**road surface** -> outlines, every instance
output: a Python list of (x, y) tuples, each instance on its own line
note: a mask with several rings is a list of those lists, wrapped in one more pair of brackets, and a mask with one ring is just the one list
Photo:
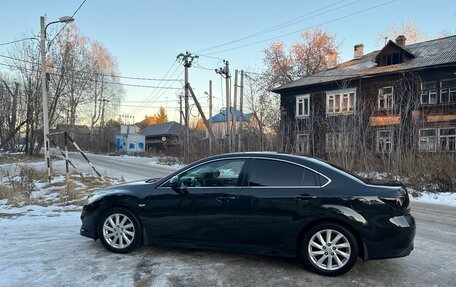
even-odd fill
[[(14, 217), (0, 217), (1, 235), (0, 246), (0, 286), (200, 286), (399, 286), (456, 286), (456, 208), (449, 206), (412, 202), (412, 214), (416, 217), (417, 229), (415, 248), (409, 256), (403, 258), (364, 262), (360, 261), (349, 273), (333, 278), (323, 277), (307, 271), (294, 259), (278, 258), (190, 249), (144, 246), (129, 254), (123, 255), (110, 253), (104, 249), (99, 241), (95, 242), (79, 235), (80, 220), (78, 211), (60, 212), (53, 210), (37, 214), (25, 215)], [(100, 170), (111, 175), (123, 175), (127, 180), (162, 176), (171, 172), (173, 168), (151, 165), (148, 159), (126, 159), (91, 155), (91, 159)]]

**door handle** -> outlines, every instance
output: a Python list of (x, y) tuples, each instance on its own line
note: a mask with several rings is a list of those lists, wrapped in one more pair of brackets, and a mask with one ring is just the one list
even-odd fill
[(294, 197), (296, 198), (294, 199), (299, 200), (303, 200), (316, 199), (317, 197), (317, 196), (305, 194), (300, 194)]
[(217, 197), (214, 199), (220, 202), (225, 202), (236, 199), (236, 197), (234, 196), (227, 196), (223, 197)]

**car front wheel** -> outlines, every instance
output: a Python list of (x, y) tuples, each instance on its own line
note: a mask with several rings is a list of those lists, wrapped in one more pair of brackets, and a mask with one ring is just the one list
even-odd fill
[(319, 274), (329, 276), (336, 276), (344, 273), (350, 270), (356, 263), (358, 255), (358, 246), (357, 241), (353, 234), (346, 228), (340, 225), (328, 223), (326, 224), (320, 224), (311, 228), (305, 235), (303, 239), (302, 251), (302, 255), (305, 265), (312, 271)]
[(103, 245), (110, 251), (118, 253), (126, 253), (134, 249), (139, 246), (142, 240), (142, 230), (139, 222), (134, 214), (128, 210), (123, 208), (113, 208), (104, 213), (99, 222), (99, 237)]

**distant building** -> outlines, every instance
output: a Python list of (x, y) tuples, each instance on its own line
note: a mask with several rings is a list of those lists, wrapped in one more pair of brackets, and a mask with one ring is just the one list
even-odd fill
[[(225, 108), (208, 120), (211, 124), (212, 129), (216, 138), (217, 139), (221, 139), (227, 137), (227, 117), (226, 108)], [(241, 123), (241, 112), (238, 110), (231, 107), (230, 110), (230, 128), (232, 128), (234, 121), (234, 115), (236, 115), (236, 128), (238, 131)], [(257, 122), (254, 116), (251, 112), (250, 114), (243, 114), (242, 117), (243, 121), (243, 126), (251, 126), (256, 124)], [(208, 137), (208, 133), (206, 136)]]
[(145, 151), (145, 139), (144, 135), (137, 133), (138, 127), (134, 125), (120, 125), (120, 134), (116, 136), (114, 144), (117, 151), (126, 152), (124, 153), (132, 154), (141, 153)]
[(171, 149), (176, 152), (180, 150), (180, 139), (184, 132), (185, 128), (176, 122), (173, 121), (169, 122), (151, 125), (141, 130), (139, 133), (145, 137), (146, 150), (149, 151), (161, 151)]

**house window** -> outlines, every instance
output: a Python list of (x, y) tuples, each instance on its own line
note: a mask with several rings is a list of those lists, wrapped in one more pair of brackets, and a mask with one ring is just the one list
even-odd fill
[(437, 147), (437, 130), (435, 129), (420, 129), (419, 132), (419, 150), (422, 151), (436, 151)]
[(437, 83), (436, 81), (432, 81), (430, 82), (425, 82), (422, 84), (421, 103), (421, 104), (425, 105), (432, 104), (436, 104), (437, 102)]
[(305, 95), (296, 96), (296, 117), (305, 117), (309, 116), (310, 106), (310, 101), (309, 94)]
[(377, 130), (377, 150), (378, 152), (387, 153), (391, 152), (393, 148), (393, 130), (391, 129), (385, 129), (381, 130)]
[(298, 154), (309, 154), (310, 150), (310, 133), (305, 133), (301, 134), (297, 134), (297, 143), (296, 150)]
[(441, 150), (446, 151), (456, 151), (456, 128), (452, 127), (453, 128), (440, 128), (439, 131), (439, 145)]
[(351, 113), (355, 111), (356, 101), (356, 89), (347, 89), (349, 90), (330, 91), (326, 92), (326, 102), (327, 106), (326, 111), (327, 114), (336, 114)]
[(441, 81), (440, 98), (440, 102), (443, 103), (456, 103), (456, 79), (452, 79), (448, 80), (445, 80)]
[(393, 104), (394, 100), (393, 95), (393, 87), (384, 87), (380, 89), (379, 88), (378, 103), (378, 109), (383, 110), (389, 110), (393, 108)]

